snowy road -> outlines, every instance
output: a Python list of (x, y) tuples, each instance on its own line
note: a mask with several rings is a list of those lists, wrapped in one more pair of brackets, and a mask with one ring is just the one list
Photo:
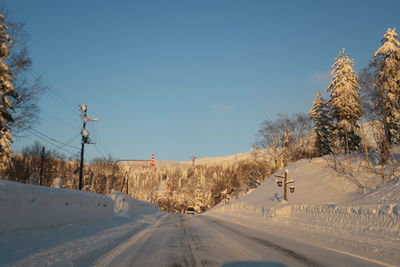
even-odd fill
[(376, 262), (324, 248), (307, 244), (307, 239), (302, 243), (280, 238), (276, 232), (272, 234), (264, 231), (259, 231), (205, 216), (193, 215), (176, 215), (159, 213), (142, 217), (135, 220), (116, 218), (111, 220), (81, 225), (73, 225), (26, 231), (11, 232), (0, 235), (0, 266), (161, 266), (220, 266), (229, 267), (248, 266), (253, 267), (264, 266), (380, 266)]

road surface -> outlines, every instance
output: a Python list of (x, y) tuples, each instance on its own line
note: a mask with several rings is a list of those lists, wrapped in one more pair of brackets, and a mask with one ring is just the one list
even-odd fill
[(306, 239), (301, 243), (279, 237), (279, 232), (269, 233), (252, 229), (203, 215), (179, 215), (159, 213), (134, 219), (117, 218), (107, 221), (97, 222), (90, 224), (65, 226), (7, 233), (0, 235), (0, 266), (150, 266), (169, 266), (173, 267), (186, 266), (215, 266), (232, 267), (247, 266), (252, 267), (271, 266), (381, 266), (378, 262), (351, 254), (344, 253), (337, 249), (331, 249), (308, 244)]

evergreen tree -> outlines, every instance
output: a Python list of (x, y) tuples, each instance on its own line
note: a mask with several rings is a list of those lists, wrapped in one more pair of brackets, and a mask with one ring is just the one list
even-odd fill
[(353, 60), (349, 58), (348, 54), (346, 52), (343, 48), (339, 53), (333, 65), (333, 70), (331, 73), (332, 77), (332, 81), (327, 90), (331, 95), (328, 102), (332, 109), (332, 114), (334, 131), (340, 141), (342, 146), (347, 154), (351, 150), (355, 150), (359, 149), (361, 140), (358, 134), (359, 127), (357, 123), (361, 116), (361, 98), (358, 91), (359, 85), (353, 68), (354, 64)]
[(13, 105), (10, 96), (16, 99), (19, 97), (15, 92), (14, 87), (12, 82), (13, 78), (11, 71), (6, 62), (9, 56), (9, 48), (12, 43), (11, 39), (7, 33), (8, 29), (7, 25), (4, 22), (5, 16), (0, 13), (0, 169), (3, 171), (12, 155), (12, 150), (11, 146), (12, 140), (12, 136), (9, 124), (13, 121), (13, 117), (11, 116), (10, 111), (13, 110)]
[(398, 36), (394, 29), (389, 28), (385, 34), (382, 41), (382, 45), (375, 53), (372, 63), (375, 66), (378, 77), (376, 84), (377, 90), (377, 102), (376, 107), (381, 118), (384, 129), (385, 138), (388, 145), (390, 146), (395, 143), (400, 143), (400, 64), (400, 43), (397, 39)]
[(314, 123), (314, 128), (315, 140), (314, 147), (317, 152), (317, 155), (320, 156), (326, 155), (332, 153), (332, 133), (331, 135), (332, 127), (330, 121), (328, 108), (323, 98), (321, 93), (318, 92), (316, 97), (313, 102), (313, 106), (309, 113), (309, 117), (310, 116)]

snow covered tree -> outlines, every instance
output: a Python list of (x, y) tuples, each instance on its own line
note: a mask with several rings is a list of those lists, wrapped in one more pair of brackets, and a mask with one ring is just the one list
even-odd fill
[(346, 154), (351, 150), (356, 150), (359, 148), (361, 139), (358, 134), (358, 127), (357, 122), (361, 116), (361, 98), (358, 91), (359, 85), (353, 68), (354, 64), (353, 60), (349, 58), (348, 54), (346, 52), (343, 48), (339, 53), (333, 65), (333, 70), (331, 73), (332, 77), (332, 81), (327, 90), (330, 94), (330, 99), (327, 101), (332, 108), (332, 113), (334, 132), (339, 139)]
[(2, 171), (6, 167), (8, 162), (12, 155), (12, 147), (11, 149), (12, 137), (11, 130), (9, 124), (14, 120), (11, 114), (11, 110), (13, 110), (13, 105), (10, 98), (11, 97), (17, 100), (18, 96), (15, 92), (13, 84), (13, 77), (9, 67), (6, 63), (10, 53), (9, 51), (9, 47), (12, 43), (11, 39), (7, 32), (8, 28), (4, 21), (5, 18), (4, 15), (0, 14), (0, 168)]
[(332, 126), (330, 122), (329, 113), (326, 103), (323, 98), (321, 93), (318, 92), (316, 97), (313, 102), (313, 106), (309, 113), (309, 117), (310, 116), (314, 123), (314, 130), (315, 138), (314, 147), (316, 152), (318, 156), (326, 155), (332, 153)]
[(376, 82), (377, 92), (377, 102), (376, 107), (383, 125), (387, 144), (390, 146), (395, 143), (400, 143), (400, 64), (400, 43), (397, 39), (398, 36), (394, 29), (389, 28), (385, 34), (382, 41), (382, 45), (375, 53), (372, 63), (375, 66), (378, 77)]
[(33, 126), (39, 119), (39, 112), (38, 101), (40, 95), (46, 88), (41, 77), (36, 74), (32, 75), (31, 71), (32, 61), (29, 54), (28, 43), (29, 36), (24, 29), (24, 23), (12, 20), (9, 14), (10, 12), (5, 7), (0, 5), (0, 12), (5, 18), (2, 23), (8, 26), (7, 33), (14, 42), (8, 44), (9, 55), (7, 59), (7, 64), (12, 75), (13, 79), (13, 84), (15, 91), (20, 97), (17, 101), (11, 99), (14, 108), (13, 121), (9, 123), (9, 125), (14, 135), (18, 134)]

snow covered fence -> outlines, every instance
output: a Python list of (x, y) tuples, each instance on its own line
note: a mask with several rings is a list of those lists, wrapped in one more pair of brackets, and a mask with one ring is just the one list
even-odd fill
[(110, 196), (114, 203), (114, 215), (121, 217), (131, 217), (135, 216), (155, 213), (161, 211), (157, 205), (147, 202), (135, 199), (126, 194), (120, 193), (122, 192), (113, 191), (112, 192), (109, 196)]
[(0, 180), (0, 232), (10, 231), (31, 228), (35, 228), (52, 226), (83, 222), (107, 218), (113, 216), (113, 210), (114, 206), (111, 198), (95, 193), (78, 191), (23, 184), (4, 180)]

